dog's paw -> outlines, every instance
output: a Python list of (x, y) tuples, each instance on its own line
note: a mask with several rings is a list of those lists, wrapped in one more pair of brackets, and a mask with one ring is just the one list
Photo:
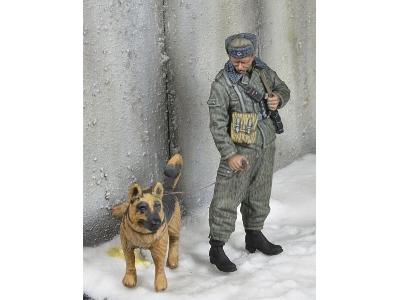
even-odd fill
[(124, 285), (125, 286), (131, 288), (136, 286), (137, 280), (137, 279), (136, 275), (126, 274), (125, 275), (122, 281)]
[(165, 291), (167, 288), (167, 280), (165, 274), (158, 274), (156, 278), (154, 284), (155, 290), (156, 292)]
[(169, 269), (174, 269), (178, 267), (178, 257), (174, 257), (176, 258), (168, 258), (167, 263), (167, 267), (171, 268)]

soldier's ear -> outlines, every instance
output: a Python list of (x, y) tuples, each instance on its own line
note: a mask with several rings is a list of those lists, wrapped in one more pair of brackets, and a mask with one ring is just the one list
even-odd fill
[(163, 195), (163, 185), (159, 182), (158, 181), (154, 187), (153, 186), (152, 194), (156, 197), (160, 199), (162, 199)]
[(139, 184), (133, 184), (130, 189), (129, 192), (129, 198), (131, 202), (132, 200), (142, 196), (142, 190)]

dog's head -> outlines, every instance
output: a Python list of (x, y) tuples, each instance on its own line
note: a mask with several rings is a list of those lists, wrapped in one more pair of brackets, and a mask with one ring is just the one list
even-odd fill
[(165, 217), (162, 200), (164, 190), (161, 183), (157, 182), (152, 188), (146, 189), (144, 193), (141, 187), (137, 184), (132, 185), (129, 192), (129, 205), (125, 213), (124, 218), (127, 218), (130, 227), (135, 231), (145, 234), (155, 234), (165, 223)]

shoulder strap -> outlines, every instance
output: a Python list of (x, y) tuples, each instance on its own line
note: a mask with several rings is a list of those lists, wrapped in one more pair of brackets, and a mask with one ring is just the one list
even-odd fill
[(242, 113), (246, 113), (244, 102), (242, 95), (237, 87), (237, 85), (232, 83), (228, 75), (224, 69), (223, 74), (228, 85), (228, 86), (233, 87), (239, 98), (242, 110)]
[[(244, 91), (250, 98), (258, 103), (260, 107), (259, 118), (264, 119), (268, 118), (269, 116), (270, 111), (268, 111), (264, 100), (264, 93), (259, 93), (258, 91), (248, 84), (243, 84), (242, 82), (238, 82), (238, 83), (244, 90)], [(270, 90), (268, 85), (267, 91), (269, 88), (269, 92)]]
[(262, 81), (267, 91), (269, 97), (273, 96), (272, 95), (272, 92), (270, 87), (269, 86), (264, 74), (262, 70), (260, 71), (257, 70), (257, 71), (260, 75)]

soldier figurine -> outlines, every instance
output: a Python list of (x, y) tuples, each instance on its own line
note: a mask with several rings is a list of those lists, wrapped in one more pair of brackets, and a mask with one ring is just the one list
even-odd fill
[[(237, 270), (236, 266), (225, 254), (223, 247), (235, 229), (235, 223), (237, 216), (237, 209), (239, 205), (245, 232), (245, 247), (251, 254), (258, 250), (267, 255), (276, 255), (283, 251), (282, 247), (269, 242), (262, 232), (265, 221), (270, 211), (269, 203), (271, 192), (275, 151), (276, 130), (274, 120), (270, 115), (286, 105), (290, 97), (290, 91), (285, 82), (281, 80), (275, 72), (256, 56), (257, 42), (256, 36), (251, 33), (240, 33), (228, 37), (225, 42), (225, 48), (229, 58), (224, 67), (216, 76), (211, 85), (210, 95), (207, 103), (209, 108), (210, 120), (209, 127), (216, 146), (221, 155), (213, 197), (209, 209), (210, 243), (211, 247), (209, 252), (210, 260), (220, 271), (232, 272)], [(258, 101), (255, 96), (262, 96)], [(269, 85), (268, 89), (265, 84)]]

